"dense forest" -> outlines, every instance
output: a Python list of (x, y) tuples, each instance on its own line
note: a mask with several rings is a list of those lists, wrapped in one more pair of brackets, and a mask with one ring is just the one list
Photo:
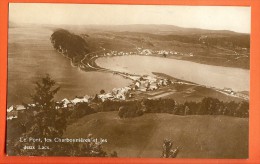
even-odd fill
[(224, 115), (238, 117), (249, 117), (249, 104), (246, 100), (239, 103), (233, 101), (227, 102), (223, 102), (215, 98), (205, 97), (199, 102), (187, 102), (179, 104), (173, 99), (156, 99), (152, 100), (148, 99), (128, 101), (112, 101), (108, 100), (102, 103), (100, 106), (96, 107), (96, 111), (119, 111), (118, 115), (122, 118), (135, 117), (140, 116), (146, 113), (166, 113), (185, 116), (186, 115)]
[(88, 47), (86, 42), (83, 38), (68, 31), (63, 29), (59, 29), (52, 34), (50, 39), (52, 43), (54, 48), (59, 52), (72, 59), (72, 62), (77, 65), (80, 61), (82, 59), (83, 59), (86, 54), (87, 53), (89, 52)]

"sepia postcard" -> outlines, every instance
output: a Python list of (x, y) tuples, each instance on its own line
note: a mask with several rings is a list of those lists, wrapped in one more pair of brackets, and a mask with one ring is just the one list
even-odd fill
[(58, 156), (81, 157), (142, 158), (197, 158), (220, 159), (247, 159), (249, 155), (249, 109), (251, 8), (242, 6), (191, 6), (169, 5), (128, 5), (94, 4), (16, 3), (9, 3), (8, 38), (8, 63), (6, 139), (6, 155), (11, 156)]

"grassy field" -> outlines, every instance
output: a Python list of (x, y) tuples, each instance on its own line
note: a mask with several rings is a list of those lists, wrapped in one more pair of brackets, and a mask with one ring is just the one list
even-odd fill
[(164, 113), (160, 114), (146, 114), (140, 117), (124, 119), (120, 119), (117, 114), (117, 112), (104, 112), (90, 115), (83, 117), (68, 127), (64, 135), (64, 137), (74, 138), (83, 137), (87, 138), (88, 134), (91, 133), (98, 138), (105, 138), (109, 141), (103, 145), (105, 150), (109, 152), (114, 150), (117, 151), (119, 157), (160, 157), (162, 152), (162, 147), (163, 139), (166, 138), (172, 139), (174, 143), (173, 147), (180, 146), (181, 148), (178, 158), (248, 158), (248, 119), (224, 116), (178, 116)]
[(179, 103), (192, 102), (200, 102), (203, 98), (208, 97), (216, 98), (224, 102), (231, 102), (229, 101), (240, 102), (245, 101), (244, 99), (230, 96), (219, 92), (211, 88), (207, 88), (202, 86), (196, 86), (185, 84), (179, 85), (181, 84), (172, 84), (172, 85), (161, 88), (155, 91), (149, 91), (145, 92), (137, 91), (132, 91), (133, 97), (132, 99), (140, 100), (148, 98), (151, 99), (160, 99), (158, 98), (167, 99), (173, 99)]

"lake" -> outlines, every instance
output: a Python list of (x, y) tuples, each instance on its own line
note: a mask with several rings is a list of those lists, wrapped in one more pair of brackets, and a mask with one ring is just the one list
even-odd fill
[(49, 38), (53, 32), (53, 29), (36, 26), (38, 27), (29, 27), (9, 28), (8, 51), (8, 106), (15, 104), (20, 104), (23, 102), (30, 103), (30, 99), (29, 95), (34, 91), (34, 83), (42, 78), (48, 73), (57, 83), (61, 88), (56, 97), (56, 100), (60, 100), (64, 98), (73, 98), (76, 96), (93, 95), (100, 92), (101, 88), (108, 92), (114, 88), (123, 87), (129, 85), (131, 81), (123, 78), (120, 76), (109, 73), (101, 72), (85, 72), (80, 70), (76, 67), (72, 67), (70, 61), (54, 50)]
[(226, 88), (231, 88), (235, 91), (249, 91), (250, 77), (250, 71), (245, 69), (227, 67), (215, 66), (203, 64), (196, 63), (188, 61), (173, 59), (159, 57), (149, 56), (145, 56), (133, 55), (131, 56), (123, 56), (105, 57), (99, 58), (95, 61), (99, 66), (110, 69), (116, 71), (131, 73), (152, 75), (152, 72), (157, 72), (164, 73), (173, 77), (184, 80), (197, 83), (203, 85), (217, 88), (221, 89)]
[[(76, 67), (72, 67), (70, 61), (54, 50), (49, 39), (53, 31), (51, 28), (35, 26), (37, 27), (25, 27), (9, 28), (8, 43), (8, 106), (15, 104), (30, 103), (30, 99), (29, 95), (32, 93), (35, 86), (34, 83), (42, 78), (48, 73), (57, 83), (62, 88), (55, 97), (57, 101), (66, 98), (72, 99), (76, 96), (93, 95), (100, 92), (101, 88), (108, 92), (114, 88), (123, 87), (129, 85), (131, 81), (110, 73), (100, 72), (85, 72), (80, 70)], [(250, 75), (250, 71), (244, 69), (206, 65), (187, 61), (166, 58), (145, 56), (118, 56), (114, 57), (103, 57), (96, 60), (97, 64), (101, 66), (112, 70), (138, 74), (143, 75), (145, 74), (152, 75), (152, 72), (161, 72), (177, 78), (189, 81), (208, 86), (219, 88), (231, 88), (236, 91), (249, 91)]]

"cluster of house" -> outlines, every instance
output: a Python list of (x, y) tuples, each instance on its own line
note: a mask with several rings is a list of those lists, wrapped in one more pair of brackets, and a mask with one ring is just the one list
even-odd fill
[[(71, 100), (69, 100), (66, 98), (65, 98), (62, 100), (58, 102), (55, 103), (60, 104), (61, 104), (61, 106), (56, 108), (60, 108), (61, 107), (68, 108), (66, 107), (70, 108), (74, 107), (77, 103), (84, 102), (89, 102), (90, 96), (87, 95), (83, 97), (77, 97)], [(11, 120), (17, 118), (18, 118), (19, 113), (22, 112), (28, 108), (26, 107), (24, 106), (26, 105), (14, 105), (10, 106), (7, 110), (7, 120)], [(34, 104), (26, 104), (28, 107), (29, 109), (29, 107), (33, 107), (36, 105)]]
[(190, 52), (191, 53), (183, 53), (175, 51), (160, 50), (159, 51), (155, 51), (156, 54), (161, 55), (178, 55), (185, 56), (189, 56), (193, 57), (194, 55), (194, 54)]
[(133, 96), (132, 92), (133, 93), (135, 91), (139, 91), (143, 92), (156, 90), (157, 89), (162, 86), (166, 86), (172, 84), (173, 82), (168, 79), (163, 79), (155, 77), (148, 76), (146, 75), (142, 76), (132, 75), (126, 73), (120, 75), (125, 76), (133, 81), (134, 82), (130, 85), (126, 87), (120, 88), (114, 88), (112, 91), (112, 92), (100, 94), (98, 96), (102, 101), (109, 100), (125, 100), (128, 98), (132, 98)]
[(166, 86), (172, 83), (169, 79), (163, 79), (147, 76), (144, 76), (140, 77), (137, 81), (136, 79), (134, 88), (135, 90), (144, 91), (150, 91), (155, 90), (162, 86)]
[(24, 105), (14, 105), (10, 106), (7, 110), (7, 120), (11, 120), (18, 117), (18, 112), (22, 111), (26, 109)]
[(154, 51), (153, 51), (149, 49), (141, 49), (139, 46), (137, 49), (139, 52), (139, 54), (146, 55), (150, 55), (154, 54), (166, 56), (169, 55), (178, 55), (187, 56), (191, 56), (191, 57), (195, 55), (192, 53), (183, 53), (175, 51), (162, 50)]
[(142, 49), (144, 50), (140, 50), (139, 53), (139, 54), (144, 55), (152, 55), (153, 52), (151, 50), (147, 49)]
[[(103, 102), (107, 100), (126, 100), (127, 98), (131, 98), (133, 97), (132, 92), (137, 91), (142, 91), (142, 92), (155, 90), (162, 86), (166, 86), (171, 84), (173, 82), (168, 79), (165, 79), (156, 77), (152, 77), (147, 75), (141, 76), (137, 75), (133, 75), (126, 73), (118, 73), (126, 78), (130, 78), (133, 82), (132, 84), (126, 87), (118, 88), (114, 88), (111, 92), (107, 93), (101, 93), (97, 95), (99, 99), (101, 99)], [(61, 108), (65, 108), (74, 109), (73, 107), (77, 104), (79, 103), (86, 102), (86, 103), (90, 102), (94, 98), (87, 95), (83, 97), (77, 97), (71, 100), (65, 98), (60, 101), (56, 102), (57, 104), (57, 109)], [(14, 105), (10, 106), (7, 110), (7, 120), (11, 120), (18, 117), (19, 112), (22, 112), (30, 107), (34, 107), (36, 105), (34, 104), (26, 104), (27, 108), (23, 105)]]
[(108, 52), (103, 54), (104, 57), (109, 56), (117, 56), (134, 55), (139, 55), (137, 54), (144, 55), (154, 55), (152, 54), (157, 55), (155, 54), (160, 55), (166, 56), (169, 55), (175, 55), (188, 56), (193, 57), (194, 55), (194, 54), (190, 52), (191, 53), (183, 53), (175, 51), (171, 51), (163, 50), (154, 51), (150, 49), (143, 49), (139, 47), (137, 47), (137, 51), (139, 52), (134, 52), (130, 51), (132, 52), (114, 51)]
[(178, 55), (179, 53), (180, 52), (172, 51), (160, 50), (158, 51), (154, 51), (159, 55), (164, 55), (162, 54), (170, 55), (168, 54), (174, 55)]
[(98, 99), (99, 97), (102, 101), (103, 103), (106, 100), (127, 100), (125, 99), (131, 97), (130, 93), (128, 92), (132, 89), (129, 87), (124, 87), (122, 88), (114, 88), (112, 91), (112, 92), (100, 94), (98, 95)]
[(87, 95), (83, 97), (77, 97), (72, 100), (70, 100), (66, 98), (62, 99), (60, 102), (56, 102), (60, 104), (61, 104), (63, 108), (65, 108), (70, 107), (68, 108), (74, 107), (77, 103), (88, 102), (89, 102), (89, 100), (91, 97)]
[(231, 88), (225, 88), (222, 90), (220, 90), (226, 94), (231, 95), (229, 96), (237, 97), (247, 100), (249, 100), (249, 95), (248, 95), (238, 92), (233, 91)]
[(223, 91), (229, 94), (234, 95), (236, 93), (230, 88), (224, 88)]
[(135, 55), (138, 53), (134, 52), (127, 52), (119, 51), (121, 52), (116, 51), (112, 51), (108, 53), (104, 53), (103, 56), (120, 56), (131, 55)]

